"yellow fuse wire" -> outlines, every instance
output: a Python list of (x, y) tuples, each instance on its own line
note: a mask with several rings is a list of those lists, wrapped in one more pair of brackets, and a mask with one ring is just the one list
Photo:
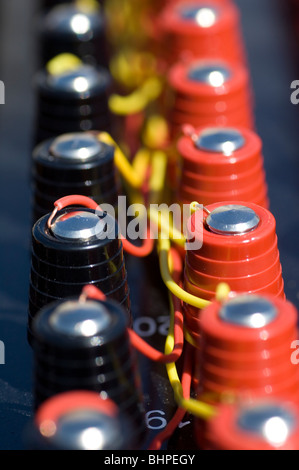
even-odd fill
[[(134, 170), (139, 176), (141, 180), (145, 182), (147, 177), (147, 173), (149, 168), (150, 163), (151, 153), (148, 149), (144, 148), (140, 148), (137, 152), (132, 162), (132, 166)], [(142, 204), (144, 207), (146, 204), (144, 196), (142, 192), (139, 188), (135, 189), (128, 184), (123, 180), (123, 184), (126, 189), (126, 191), (130, 200), (130, 204)]]
[(184, 329), (184, 336), (187, 342), (191, 344), (192, 346), (197, 347), (197, 345), (195, 341), (192, 337), (187, 329)]
[(154, 114), (147, 118), (144, 129), (142, 133), (142, 139), (145, 146), (152, 149), (161, 149), (165, 147), (168, 142), (169, 138), (169, 127), (167, 122), (164, 117)]
[(139, 176), (143, 181), (145, 180), (149, 166), (150, 165), (151, 153), (149, 149), (142, 147), (137, 152), (132, 162), (132, 166), (134, 170)]
[(217, 301), (222, 302), (229, 297), (229, 295), (231, 292), (230, 286), (226, 283), (223, 282), (218, 285), (216, 291), (216, 300), (219, 300)]
[(100, 132), (98, 135), (98, 139), (103, 142), (114, 147), (115, 147), (115, 164), (123, 178), (128, 182), (131, 187), (136, 189), (140, 189), (144, 182), (142, 175), (139, 175), (135, 169), (128, 160), (120, 148), (111, 136), (106, 132)]
[(82, 64), (82, 61), (75, 55), (68, 53), (64, 53), (58, 55), (49, 61), (46, 66), (48, 73), (54, 76), (62, 74), (69, 71), (78, 69)]
[(110, 61), (109, 69), (115, 81), (121, 84), (129, 90), (132, 90), (141, 85), (149, 76), (156, 76), (157, 66), (157, 61), (154, 55), (144, 51), (137, 51), (127, 47), (115, 54)]
[(163, 193), (165, 186), (165, 182), (167, 167), (167, 155), (162, 151), (157, 150), (152, 152), (151, 174), (149, 182), (150, 199), (149, 202), (151, 204), (158, 204), (161, 202)]
[(99, 9), (100, 7), (100, 5), (98, 1), (96, 0), (75, 0), (75, 6), (83, 12), (89, 13), (87, 12), (93, 12)]
[[(183, 395), (183, 391), (182, 387), (175, 363), (166, 364), (166, 368), (169, 380), (173, 390), (175, 400), (178, 406), (183, 409), (195, 416), (204, 419), (209, 419), (213, 417), (216, 413), (216, 408), (204, 402), (197, 400), (191, 398), (185, 399)], [(169, 294), (170, 302), (170, 325), (168, 334), (166, 339), (165, 346), (165, 354), (170, 354), (173, 350), (175, 345), (174, 342), (173, 327), (174, 309), (172, 300)], [(168, 269), (171, 276), (171, 257), (169, 257), (168, 265)]]
[(156, 227), (158, 227), (161, 233), (161, 237), (166, 239), (164, 240), (168, 248), (170, 245), (169, 239), (179, 246), (184, 247), (186, 241), (184, 235), (171, 224), (169, 222), (169, 214), (167, 211), (168, 220), (166, 217), (166, 213), (159, 211), (154, 205), (150, 206), (148, 211), (149, 213), (149, 219), (154, 223)]
[(148, 106), (151, 101), (154, 101), (158, 98), (162, 91), (162, 84), (160, 79), (156, 77), (151, 77), (146, 80), (139, 88), (127, 96), (123, 96), (115, 94), (111, 95), (109, 102), (109, 107), (112, 112), (117, 115), (126, 115), (135, 114), (143, 111)]
[(173, 294), (184, 302), (190, 305), (200, 309), (204, 308), (210, 304), (210, 301), (205, 300), (197, 297), (189, 293), (180, 287), (173, 279), (169, 270), (168, 261), (170, 246), (170, 240), (159, 238), (158, 242), (159, 258), (160, 269), (162, 278), (166, 286)]

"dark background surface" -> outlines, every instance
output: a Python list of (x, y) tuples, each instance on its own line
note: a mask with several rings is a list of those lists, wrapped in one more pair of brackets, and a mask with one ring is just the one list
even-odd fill
[[(36, 66), (35, 16), (38, 9), (38, 0), (0, 0), (0, 78), (6, 85), (6, 104), (0, 107), (0, 339), (5, 345), (5, 364), (0, 366), (0, 450), (23, 449), (22, 432), (32, 415), (32, 354), (26, 338), (27, 307), (30, 260), (30, 212), (31, 208), (29, 178), (30, 159), (34, 116), (34, 95), (32, 80)], [(236, 0), (240, 10), (244, 37), (255, 98), (255, 110), (257, 130), (263, 141), (265, 166), (272, 211), (277, 221), (277, 232), (287, 298), (299, 306), (299, 251), (298, 244), (299, 222), (299, 187), (298, 183), (299, 167), (299, 107), (290, 103), (290, 83), (299, 77), (296, 39), (293, 33), (286, 0)], [(160, 328), (167, 315), (167, 304), (161, 302), (159, 289), (146, 287), (146, 274), (140, 277), (140, 266), (128, 263), (135, 315), (152, 315)], [(161, 415), (168, 420), (173, 410), (172, 393), (164, 371), (144, 362), (142, 370), (147, 410), (160, 409)], [(165, 337), (161, 331), (157, 335), (149, 336), (147, 340), (162, 348)], [(191, 427), (186, 425), (182, 434), (191, 432)]]

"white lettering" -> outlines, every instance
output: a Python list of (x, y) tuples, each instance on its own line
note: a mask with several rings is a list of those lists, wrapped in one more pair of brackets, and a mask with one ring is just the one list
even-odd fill
[(5, 104), (5, 86), (3, 81), (0, 81), (0, 104)]
[(0, 343), (0, 364), (3, 365), (5, 364), (5, 346), (3, 342), (1, 340)]
[(148, 463), (151, 464), (159, 464), (157, 463), (165, 464), (182, 465), (193, 464), (193, 462), (195, 455), (184, 455), (186, 454), (180, 455), (164, 455), (158, 456), (160, 455), (154, 455), (150, 454), (148, 457)]
[(299, 102), (299, 96), (298, 98), (299, 92), (299, 80), (294, 80), (291, 84), (291, 89), (295, 89), (295, 90), (291, 95), (291, 100), (292, 104), (297, 105)]
[[(98, 208), (96, 212), (102, 220), (103, 226), (97, 235), (99, 239), (111, 239), (116, 236), (115, 231), (115, 221), (117, 218), (118, 232), (124, 238), (128, 238), (132, 240), (142, 240), (147, 238), (150, 232), (151, 239), (167, 239), (179, 240), (179, 243), (184, 243), (184, 234), (187, 239), (185, 245), (185, 250), (198, 250), (202, 247), (203, 241), (203, 206), (197, 203), (197, 209), (200, 213), (195, 219), (194, 223), (190, 224), (187, 238), (185, 233), (187, 224), (190, 218), (190, 205), (186, 204), (181, 208), (179, 204), (173, 204), (168, 207), (166, 203), (160, 204), (151, 204), (149, 208), (140, 204), (126, 205), (126, 196), (119, 196), (118, 201), (117, 208), (109, 204), (101, 204)], [(109, 216), (103, 217), (104, 212)], [(132, 218), (128, 224), (128, 217)]]
[[(147, 427), (150, 429), (158, 430), (162, 429), (166, 427), (167, 423), (166, 419), (162, 417), (166, 414), (162, 411), (160, 410), (152, 410), (146, 413), (146, 419)], [(153, 423), (154, 420), (154, 425)]]
[(147, 211), (144, 205), (140, 204), (134, 204), (128, 207), (127, 214), (129, 218), (131, 216), (135, 218), (128, 224), (127, 231), (127, 235), (131, 240), (135, 240), (139, 239), (140, 240), (144, 239), (147, 235)]
[(291, 355), (291, 363), (295, 365), (297, 365), (299, 362), (299, 340), (294, 340), (291, 344), (291, 349), (295, 349), (295, 350)]
[(129, 465), (133, 467), (133, 469), (136, 465), (138, 461), (138, 457), (118, 457), (113, 455), (115, 454), (112, 454), (111, 457), (105, 457), (104, 462), (105, 465)]

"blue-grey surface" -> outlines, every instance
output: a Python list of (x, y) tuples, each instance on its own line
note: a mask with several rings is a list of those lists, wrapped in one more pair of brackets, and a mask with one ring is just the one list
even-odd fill
[(30, 242), (30, 191), (28, 182), (31, 133), (33, 114), (33, 99), (31, 83), (32, 77), (32, 61), (34, 46), (32, 33), (33, 27), (32, 23), (34, 2), (26, 0), (26, 7), (21, 7), (19, 0), (2, 1), (0, 6), (1, 24), (1, 62), (0, 75), (5, 84), (5, 105), (0, 106), (0, 198), (1, 204), (0, 221), (0, 339), (5, 343), (5, 364), (0, 366), (0, 448), (6, 450), (22, 448), (22, 438), (23, 430), (32, 412), (31, 407), (32, 362), (31, 351), (27, 344), (26, 334), (28, 282), (30, 256), (29, 252)]
[(298, 144), (299, 140), (299, 106), (294, 106), (291, 102), (291, 82), (299, 77), (299, 64), (296, 55), (297, 46), (290, 19), (287, 14), (288, 0), (235, 0), (241, 11), (242, 23), (248, 57), (249, 66), (255, 98), (255, 111), (257, 132), (262, 137), (267, 181), (269, 186), (269, 193), (272, 212), (276, 219), (278, 240), (285, 283), (285, 291), (288, 299), (299, 306), (299, 247), (298, 243), (299, 225), (299, 186), (298, 182), (299, 160)]
[[(6, 88), (6, 104), (0, 107), (0, 261), (0, 339), (5, 345), (5, 364), (0, 366), (0, 450), (22, 449), (22, 432), (31, 415), (32, 357), (26, 336), (28, 283), (30, 260), (30, 194), (29, 179), (31, 136), (34, 114), (34, 98), (32, 90), (32, 79), (34, 68), (35, 47), (34, 32), (36, 1), (0, 0), (1, 25), (0, 62), (0, 79), (4, 81)], [(286, 0), (237, 0), (236, 4), (240, 7), (244, 35), (256, 104), (255, 110), (257, 129), (263, 140), (265, 164), (271, 202), (271, 209), (277, 220), (277, 231), (287, 297), (298, 306), (299, 302), (299, 251), (298, 247), (299, 219), (299, 191), (298, 180), (299, 152), (298, 148), (299, 136), (298, 128), (299, 108), (290, 103), (290, 83), (297, 78), (296, 57), (293, 53), (295, 39), (292, 35), (291, 28), (284, 11)], [(165, 395), (169, 387), (165, 380), (159, 380), (153, 393)]]

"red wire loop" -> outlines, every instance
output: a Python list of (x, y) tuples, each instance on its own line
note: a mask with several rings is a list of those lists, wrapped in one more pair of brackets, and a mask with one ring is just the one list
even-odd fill
[[(163, 363), (165, 364), (178, 361), (182, 353), (184, 344), (183, 317), (181, 302), (177, 297), (173, 296), (174, 314), (174, 347), (172, 352), (168, 354), (163, 353), (152, 347), (139, 336), (135, 331), (128, 327), (128, 331), (131, 343), (134, 348), (152, 361)], [(179, 282), (182, 271), (182, 261), (180, 256), (176, 250), (172, 247), (171, 252), (173, 267), (173, 277)], [(86, 285), (82, 291), (82, 295), (100, 300), (105, 300), (105, 295), (97, 287)]]
[[(128, 328), (128, 331), (132, 345), (136, 349), (148, 358), (157, 362), (167, 363), (176, 362), (182, 354), (184, 344), (183, 317), (180, 299), (172, 295), (174, 310), (174, 348), (171, 354), (164, 354), (158, 351), (149, 345), (131, 329)], [(186, 414), (186, 409), (178, 408), (173, 417), (164, 430), (162, 431), (154, 438), (149, 446), (148, 450), (159, 450), (166, 439), (170, 438)], [(192, 363), (189, 350), (187, 344), (183, 365), (182, 382), (183, 394), (185, 399), (189, 398), (190, 394), (192, 375)], [(175, 248), (171, 248), (170, 253), (172, 264), (173, 277), (175, 281), (179, 283), (181, 279), (183, 267), (181, 257)], [(104, 294), (96, 287), (87, 285), (83, 289), (82, 294), (92, 298), (102, 300), (106, 298)]]
[(72, 195), (70, 196), (66, 196), (59, 199), (54, 203), (54, 206), (58, 209), (56, 210), (61, 210), (65, 208), (66, 207), (73, 205), (81, 205), (87, 208), (96, 210), (100, 210), (100, 206), (92, 199), (86, 196), (78, 195)]
[[(182, 408), (178, 407), (174, 415), (165, 428), (159, 433), (154, 437), (147, 450), (159, 450), (164, 442), (171, 437), (183, 419), (186, 414), (186, 410)], [(193, 370), (192, 363), (192, 354), (190, 346), (187, 343), (184, 359), (182, 376), (181, 383), (182, 381), (183, 396), (187, 401), (190, 397), (191, 386)]]
[[(159, 450), (164, 442), (171, 437), (183, 419), (186, 414), (186, 410), (178, 407), (174, 415), (165, 428), (158, 434), (154, 437), (147, 450)], [(193, 372), (191, 353), (191, 350), (187, 342), (184, 355), (182, 378), (181, 382), (182, 382), (183, 395), (185, 399), (189, 399), (190, 397), (191, 384)], [(182, 261), (178, 251), (171, 247), (170, 254), (173, 265), (172, 267), (173, 271), (173, 279), (179, 284), (181, 280), (182, 270)], [(179, 299), (172, 295), (173, 304), (175, 308), (180, 303)], [(178, 340), (177, 335), (177, 331), (174, 329), (175, 345)]]
[[(92, 199), (86, 196), (78, 195), (73, 195), (69, 196), (66, 196), (59, 199), (54, 203), (54, 210), (49, 218), (48, 223), (50, 229), (52, 221), (56, 214), (58, 210), (61, 210), (69, 206), (75, 205), (79, 205), (91, 209), (101, 211), (101, 207)], [(154, 240), (151, 234), (150, 228), (148, 226), (146, 237), (143, 242), (141, 246), (136, 246), (131, 243), (124, 237), (120, 235), (123, 245), (124, 250), (128, 253), (136, 257), (145, 257), (149, 255), (153, 250), (154, 246)]]
[(89, 298), (98, 300), (103, 301), (105, 301), (107, 298), (105, 294), (96, 287), (92, 285), (86, 285), (82, 290), (81, 296), (85, 298)]
[[(152, 347), (132, 330), (128, 330), (132, 344), (138, 351), (152, 360), (166, 364), (168, 363), (175, 362), (179, 359), (182, 353), (184, 344), (183, 317), (181, 301), (176, 297), (172, 295), (172, 299), (174, 308), (174, 347), (172, 352), (168, 354), (161, 353)], [(170, 252), (173, 264), (173, 278), (178, 282), (180, 282), (182, 270), (182, 261), (180, 256), (174, 248), (171, 248)]]
[(77, 391), (64, 392), (56, 396), (50, 398), (41, 406), (36, 414), (35, 419), (36, 424), (39, 426), (50, 420), (56, 423), (61, 414), (73, 411), (81, 407), (99, 411), (109, 416), (115, 417), (118, 413), (118, 409), (115, 403), (110, 399), (104, 399), (100, 397), (100, 395), (92, 391), (84, 391), (79, 390)]

